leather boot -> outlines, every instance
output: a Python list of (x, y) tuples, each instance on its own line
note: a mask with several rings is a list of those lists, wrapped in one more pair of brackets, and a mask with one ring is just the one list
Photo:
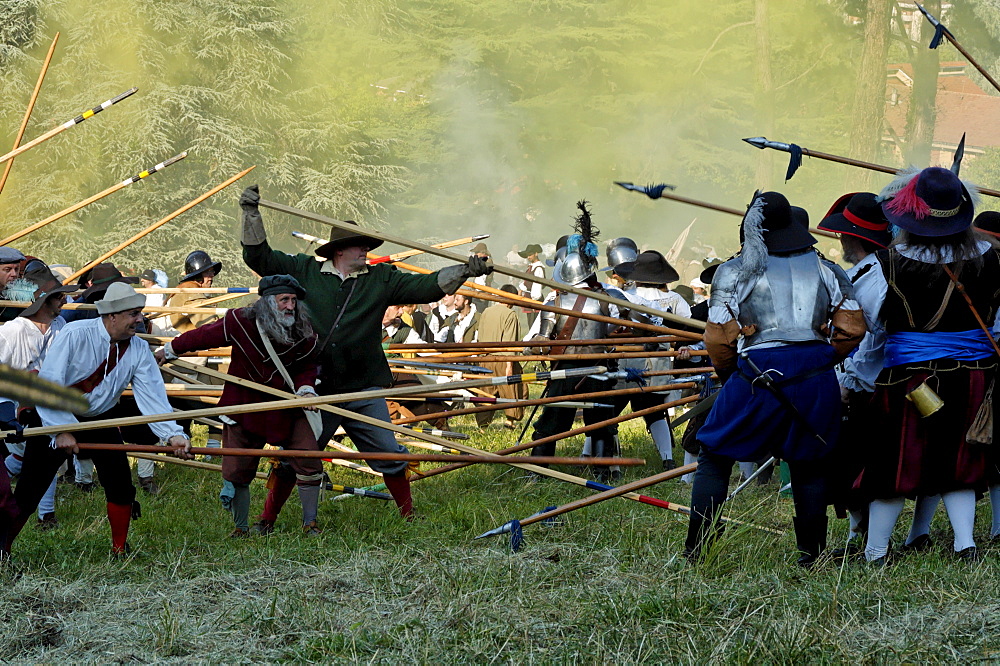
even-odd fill
[(827, 524), (828, 520), (826, 516), (817, 517), (812, 519), (805, 519), (795, 516), (793, 520), (797, 546), (801, 554), (797, 561), (798, 566), (808, 567), (812, 566), (826, 547)]

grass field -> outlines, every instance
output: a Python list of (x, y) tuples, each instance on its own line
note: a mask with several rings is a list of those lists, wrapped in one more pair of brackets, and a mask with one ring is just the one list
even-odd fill
[[(934, 550), (910, 556), (885, 570), (826, 562), (807, 572), (794, 566), (790, 500), (777, 498), (775, 485), (749, 489), (732, 504), (730, 515), (789, 530), (783, 537), (748, 528), (730, 529), (701, 566), (692, 566), (679, 556), (687, 526), (684, 516), (619, 498), (566, 515), (559, 526), (526, 526), (524, 550), (512, 555), (505, 537), (473, 542), (472, 537), (509, 520), (587, 495), (590, 491), (556, 481), (527, 482), (519, 470), (501, 466), (476, 466), (414, 484), (414, 499), (422, 520), (405, 524), (391, 503), (360, 498), (321, 504), (322, 536), (307, 539), (299, 533), (299, 506), (293, 494), (273, 536), (237, 542), (226, 539), (232, 525), (217, 500), (220, 481), (216, 473), (165, 466), (157, 472), (164, 491), (159, 498), (142, 498), (144, 517), (133, 523), (131, 539), (137, 555), (125, 562), (108, 562), (109, 537), (102, 495), (60, 486), (57, 530), (43, 533), (29, 526), (14, 547), (20, 575), (6, 571), (0, 579), (0, 662), (263, 662), (286, 661), (413, 662), (888, 663), (1000, 661), (1000, 580), (996, 554), (986, 543), (986, 560), (970, 568), (950, 555), (950, 533), (943, 512), (933, 522)], [(626, 481), (659, 471), (655, 451), (639, 425), (622, 428), (624, 454), (648, 458), (650, 466), (629, 470)], [(690, 487), (672, 480), (645, 492), (687, 505)], [(508, 444), (512, 436), (496, 427), (472, 440), (493, 450)], [(335, 471), (336, 482), (365, 486), (377, 480), (360, 473)], [(981, 503), (977, 537), (988, 533), (989, 507)], [(844, 538), (847, 521), (831, 521), (832, 538)], [(265, 488), (256, 483), (252, 511), (260, 511)], [(578, 452), (578, 442), (565, 442), (559, 451)], [(910, 515), (905, 512), (897, 534), (901, 539)]]

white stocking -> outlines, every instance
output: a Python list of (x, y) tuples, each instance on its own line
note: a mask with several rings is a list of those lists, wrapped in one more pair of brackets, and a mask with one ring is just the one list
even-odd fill
[(866, 561), (873, 561), (885, 556), (888, 552), (889, 541), (894, 527), (904, 505), (904, 497), (887, 500), (875, 500), (870, 503), (869, 510), (869, 523), (868, 538), (865, 550)]
[(919, 496), (916, 500), (912, 524), (905, 543), (909, 545), (918, 537), (929, 534), (930, 525), (934, 514), (940, 501), (940, 495), (932, 496)]
[(849, 533), (848, 540), (852, 540), (858, 537), (862, 534), (859, 530), (859, 528), (864, 521), (867, 511), (849, 511)]
[[(687, 451), (685, 451), (684, 456), (684, 465), (688, 465), (694, 463), (698, 461), (698, 456)], [(689, 472), (681, 477), (681, 479), (684, 483), (691, 484), (693, 480), (695, 472)]]
[(665, 419), (660, 419), (649, 425), (648, 429), (655, 445), (659, 453), (661, 460), (673, 459), (672, 445), (673, 441), (671, 430), (669, 425)]
[(975, 516), (975, 492), (971, 489), (965, 489), (942, 494), (943, 501), (954, 532), (954, 550), (957, 552), (976, 545), (973, 536), (973, 532)]

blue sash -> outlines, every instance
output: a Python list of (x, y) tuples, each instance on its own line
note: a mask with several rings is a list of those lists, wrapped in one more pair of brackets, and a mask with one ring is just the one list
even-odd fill
[(982, 329), (954, 332), (901, 332), (889, 334), (886, 338), (884, 368), (939, 359), (951, 359), (961, 361), (973, 361), (988, 358), (994, 353), (991, 343)]

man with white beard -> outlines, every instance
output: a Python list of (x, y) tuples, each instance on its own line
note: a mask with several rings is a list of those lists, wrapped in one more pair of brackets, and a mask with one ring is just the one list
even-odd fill
[[(319, 370), (317, 337), (300, 301), (307, 293), (296, 279), (288, 275), (274, 275), (261, 278), (258, 288), (259, 300), (249, 307), (230, 310), (223, 319), (189, 331), (168, 342), (155, 356), (159, 364), (172, 360), (184, 353), (233, 345), (229, 372), (233, 376), (305, 396), (317, 395), (314, 387)], [(262, 448), (267, 443), (291, 450), (319, 451), (316, 437), (302, 408), (224, 416), (223, 448)], [(293, 458), (290, 463), (291, 473), (277, 473), (262, 514), (253, 531), (262, 535), (272, 532), (279, 511), (293, 488), (297, 486), (303, 513), (302, 528), (307, 536), (321, 533), (317, 524), (318, 500), (323, 473), (322, 460), (315, 458)], [(236, 488), (231, 504), (235, 527), (230, 537), (241, 538), (249, 535), (250, 484), (258, 469), (259, 457), (223, 456), (223, 477)], [(273, 396), (227, 381), (218, 406), (238, 405), (273, 400)]]

